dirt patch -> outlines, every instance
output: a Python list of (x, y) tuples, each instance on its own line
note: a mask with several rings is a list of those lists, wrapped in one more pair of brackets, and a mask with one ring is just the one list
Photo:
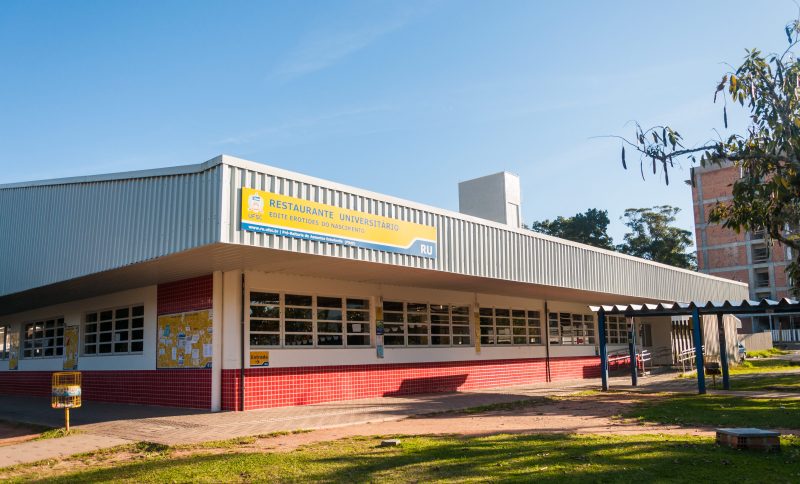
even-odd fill
[(363, 424), (337, 428), (317, 430), (312, 432), (259, 439), (245, 447), (258, 451), (266, 450), (280, 452), (290, 451), (304, 445), (355, 436), (455, 434), (469, 436), (489, 435), (501, 433), (522, 434), (545, 433), (564, 433), (626, 435), (648, 433), (714, 436), (714, 429), (708, 428), (645, 424), (632, 420), (619, 417), (629, 405), (643, 400), (660, 398), (656, 395), (639, 394), (596, 394), (589, 398), (568, 398), (544, 401), (531, 406), (512, 410), (491, 411), (477, 414), (454, 412), (410, 418), (396, 421)]

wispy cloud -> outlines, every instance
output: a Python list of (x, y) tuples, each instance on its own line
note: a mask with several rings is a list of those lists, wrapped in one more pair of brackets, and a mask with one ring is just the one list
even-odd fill
[(327, 33), (317, 33), (304, 40), (290, 52), (285, 60), (271, 73), (270, 77), (283, 82), (327, 68), (356, 52), (363, 49), (382, 37), (404, 27), (426, 9), (405, 10), (386, 21), (368, 26), (346, 31)]

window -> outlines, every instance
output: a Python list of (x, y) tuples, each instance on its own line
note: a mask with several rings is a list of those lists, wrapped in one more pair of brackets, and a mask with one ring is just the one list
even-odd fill
[(143, 352), (144, 312), (143, 305), (137, 305), (90, 312), (84, 316), (84, 355), (100, 355), (138, 353)]
[(517, 345), (542, 344), (541, 328), (541, 319), (539, 311), (529, 311), (518, 309), (492, 308), (479, 308), (479, 319), (481, 339), (481, 344), (496, 345), (512, 344)]
[(64, 319), (63, 318), (54, 318), (25, 324), (24, 329), (23, 358), (39, 358), (63, 356), (63, 345)]
[(652, 327), (650, 323), (641, 323), (639, 326), (639, 341), (637, 341), (637, 344), (642, 347), (652, 347)]
[(370, 327), (369, 300), (367, 299), (271, 293), (263, 292), (250, 292), (250, 347), (325, 347), (370, 346)]
[(628, 333), (628, 325), (625, 316), (614, 316), (610, 315), (606, 317), (606, 332), (607, 344), (626, 344), (629, 342)]
[(0, 360), (4, 359), (8, 359), (9, 353), (9, 333), (10, 329), (8, 326), (4, 326), (0, 325)]
[(469, 345), (471, 341), (469, 325), (469, 306), (455, 306), (439, 304), (415, 303), (384, 301), (383, 305), (384, 329), (384, 346), (454, 346)]
[(592, 315), (587, 315), (564, 313), (549, 313), (548, 322), (550, 343), (555, 344), (576, 345), (595, 344), (594, 325), (594, 319)]
[(755, 264), (769, 262), (769, 248), (762, 244), (752, 245), (752, 262)]
[(755, 278), (755, 288), (766, 288), (770, 287), (770, 278), (768, 270), (756, 270), (754, 274)]

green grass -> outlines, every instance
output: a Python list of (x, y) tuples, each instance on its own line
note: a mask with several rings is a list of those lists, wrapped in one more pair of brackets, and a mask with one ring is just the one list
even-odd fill
[(76, 429), (71, 429), (68, 431), (64, 428), (57, 428), (53, 429), (51, 428), (40, 433), (40, 435), (33, 440), (45, 440), (64, 437), (71, 435), (81, 434), (81, 431)]
[(755, 360), (745, 360), (739, 366), (730, 366), (730, 374), (743, 374), (794, 370), (800, 371), (800, 362), (782, 359), (757, 359)]
[(756, 391), (793, 392), (800, 392), (800, 375), (793, 373), (786, 373), (782, 374), (757, 374), (752, 376), (744, 374), (731, 378), (731, 390)]
[(653, 423), (684, 425), (696, 425), (720, 427), (755, 427), (769, 429), (781, 428), (800, 429), (800, 399), (761, 399), (719, 395), (691, 395), (675, 394), (649, 401), (641, 402), (631, 407), (623, 416)]
[(766, 350), (746, 351), (747, 358), (767, 358), (775, 356), (790, 354), (788, 351), (778, 349), (774, 347)]
[(50, 469), (37, 474), (17, 474), (12, 480), (38, 479), (49, 483), (96, 482), (308, 482), (570, 482), (709, 482), (734, 481), (738, 483), (761, 482), (769, 475), (769, 482), (797, 482), (800, 478), (800, 440), (793, 438), (782, 439), (782, 453), (743, 452), (717, 446), (711, 438), (688, 436), (643, 435), (622, 437), (554, 434), (550, 435), (500, 435), (472, 438), (452, 437), (401, 437), (400, 447), (379, 447), (380, 438), (355, 438), (317, 444), (284, 454), (258, 453), (204, 453), (183, 457), (155, 454), (127, 463), (106, 463), (104, 467), (55, 476)]

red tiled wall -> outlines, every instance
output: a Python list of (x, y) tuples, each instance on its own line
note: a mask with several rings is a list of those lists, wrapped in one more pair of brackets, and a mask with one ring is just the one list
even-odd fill
[(157, 311), (158, 315), (185, 312), (212, 308), (213, 280), (213, 276), (209, 275), (159, 285), (157, 293)]
[[(255, 368), (246, 370), (245, 383), (245, 410), (251, 409), (309, 404), (333, 401), (423, 393), (429, 393), (528, 384), (546, 381), (545, 359), (520, 359), (512, 360), (470, 361), (404, 364), (358, 365), (282, 368)], [(600, 378), (599, 358), (595, 357), (551, 358), (551, 380)], [(239, 410), (239, 370), (223, 370), (223, 410)]]
[[(84, 399), (91, 401), (154, 405), (209, 409), (211, 402), (211, 369), (178, 369), (174, 370), (82, 371), (82, 394)], [(51, 371), (5, 371), (0, 373), (0, 394), (49, 396), (51, 391)]]

